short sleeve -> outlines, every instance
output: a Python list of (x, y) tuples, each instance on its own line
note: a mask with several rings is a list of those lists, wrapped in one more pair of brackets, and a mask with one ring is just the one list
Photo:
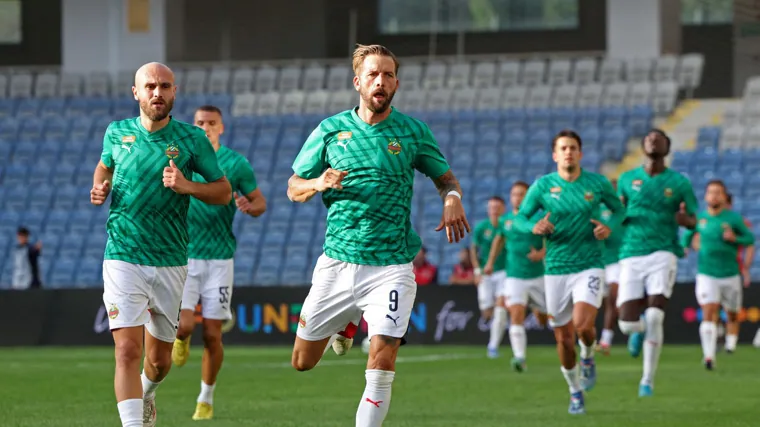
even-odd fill
[(450, 166), (446, 160), (428, 126), (423, 124), (423, 134), (420, 140), (418, 141), (419, 145), (414, 161), (414, 167), (429, 178), (437, 178), (443, 175), (450, 170)]
[(101, 156), (101, 161), (107, 168), (112, 169), (114, 166), (114, 162), (112, 152), (113, 143), (112, 142), (113, 139), (112, 130), (113, 123), (107, 127), (103, 139), (103, 144)]
[(698, 202), (694, 192), (693, 187), (689, 179), (685, 177), (683, 177), (681, 188), (682, 200), (685, 204), (686, 212), (691, 215), (695, 215), (698, 210)]
[(199, 128), (199, 132), (194, 132), (193, 135), (195, 146), (194, 155), (193, 170), (200, 175), (209, 183), (214, 182), (224, 177), (224, 174), (219, 167), (216, 154), (211, 143), (203, 132)]
[(243, 158), (240, 158), (236, 172), (236, 189), (244, 195), (246, 195), (254, 191), (258, 188), (254, 170), (248, 161)]
[(325, 135), (320, 125), (312, 131), (296, 157), (292, 166), (294, 173), (298, 176), (305, 179), (313, 179), (319, 177), (327, 168)]

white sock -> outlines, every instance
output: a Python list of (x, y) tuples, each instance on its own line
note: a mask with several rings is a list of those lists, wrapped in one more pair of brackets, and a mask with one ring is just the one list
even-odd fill
[(208, 385), (201, 381), (201, 391), (196, 402), (201, 403), (206, 403), (213, 406), (213, 396), (215, 385)]
[(633, 333), (642, 332), (645, 330), (646, 326), (645, 322), (643, 318), (639, 318), (639, 320), (635, 321), (628, 321), (618, 320), (618, 324), (619, 328), (623, 334), (628, 335)]
[(661, 352), (664, 336), (663, 325), (665, 314), (663, 310), (653, 307), (649, 307), (645, 312), (646, 329), (645, 336), (645, 341), (643, 347), (643, 375), (641, 383), (648, 385), (653, 386), (655, 376)]
[(155, 396), (155, 392), (161, 382), (153, 382), (146, 376), (144, 370), (141, 375), (142, 384), (143, 388), (143, 394), (144, 398), (152, 398)]
[(728, 350), (732, 351), (736, 350), (737, 345), (738, 341), (738, 335), (726, 335), (725, 340), (725, 348)]
[(578, 365), (577, 365), (569, 370), (561, 366), (561, 370), (566, 380), (569, 387), (570, 393), (575, 393), (581, 391), (580, 378), (579, 372)]
[(381, 427), (388, 412), (391, 399), (391, 395), (392, 383), (395, 375), (394, 371), (372, 370), (365, 370), (366, 386), (363, 394), (356, 415), (356, 427)]
[(329, 350), (334, 342), (340, 335), (338, 334), (333, 334), (335, 335), (331, 336), (323, 352), (323, 355)]
[(704, 359), (714, 360), (716, 351), (717, 341), (717, 326), (714, 322), (702, 321), (700, 324), (699, 331), (703, 352)]
[(580, 354), (582, 359), (588, 359), (593, 357), (596, 343), (596, 341), (593, 342), (590, 346), (586, 346), (583, 342), (583, 341), (579, 339), (579, 345), (581, 350)]
[(490, 329), (490, 338), (488, 346), (489, 349), (495, 349), (499, 347), (502, 341), (505, 332), (507, 320), (507, 310), (503, 307), (495, 307)]
[(513, 352), (513, 356), (518, 359), (524, 360), (526, 357), (527, 337), (525, 329), (523, 325), (518, 325), (512, 324), (509, 328), (509, 336), (511, 347)]
[(600, 343), (601, 344), (605, 346), (611, 346), (614, 336), (614, 331), (610, 329), (603, 329), (602, 332), (601, 336)]
[(753, 339), (753, 346), (756, 347), (760, 347), (760, 328), (759, 328), (756, 333), (755, 337)]
[(122, 424), (122, 427), (143, 427), (143, 399), (128, 399), (117, 403), (117, 407)]

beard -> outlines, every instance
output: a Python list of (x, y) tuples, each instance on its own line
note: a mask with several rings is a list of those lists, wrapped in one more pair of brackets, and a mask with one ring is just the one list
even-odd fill
[(139, 103), (141, 111), (152, 121), (160, 121), (168, 117), (173, 107), (174, 100), (172, 99), (170, 100), (162, 99), (163, 103), (163, 108), (157, 109), (151, 104), (152, 100), (146, 100)]
[[(361, 91), (360, 95), (365, 104), (370, 111), (374, 113), (383, 113), (388, 110), (391, 104), (392, 100), (395, 95), (395, 91), (391, 92), (382, 89), (378, 89), (370, 92)], [(376, 100), (374, 95), (379, 94), (385, 95), (381, 101)]]

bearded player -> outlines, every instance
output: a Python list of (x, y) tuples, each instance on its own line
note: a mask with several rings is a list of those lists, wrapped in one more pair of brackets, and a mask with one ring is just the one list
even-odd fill
[(364, 313), (371, 341), (365, 377), (366, 385), (356, 415), (356, 427), (381, 427), (389, 408), (397, 353), (404, 340), (416, 294), (412, 260), (421, 248), (420, 238), (412, 228), (410, 220), (412, 193), (415, 170), (422, 172), (433, 180), (442, 198), (443, 212), (437, 231), (445, 229), (449, 242), (459, 242), (470, 230), (461, 200), (461, 188), (426, 124), (401, 113), (390, 106), (398, 85), (398, 62), (390, 50), (380, 45), (360, 46), (353, 53), (354, 86), (360, 95), (359, 106), (326, 119), (312, 132), (293, 164), (294, 175), (288, 181), (288, 197), (295, 202), (306, 202), (320, 192), (328, 211), (324, 252), (315, 265), (310, 291), (303, 305), (292, 356), (292, 364), (299, 372), (313, 369), (337, 332)]
[[(596, 315), (601, 304), (604, 281), (603, 242), (624, 218), (624, 210), (609, 181), (602, 175), (585, 171), (580, 167), (582, 144), (580, 136), (571, 131), (561, 131), (554, 139), (552, 147), (553, 158), (557, 165), (557, 172), (541, 177), (530, 187), (515, 219), (515, 224), (520, 231), (545, 237), (546, 249), (544, 281), (547, 313), (555, 334), (562, 372), (569, 386), (571, 396), (568, 412), (572, 414), (585, 414), (584, 390), (590, 390), (596, 383), (596, 372), (594, 358)], [(601, 204), (608, 206), (613, 214), (609, 224), (602, 223), (599, 215)], [(581, 343), (581, 371), (579, 376), (575, 346), (576, 333)], [(539, 210), (547, 213), (537, 221), (531, 220)]]
[[(213, 419), (213, 400), (217, 377), (223, 361), (222, 330), (223, 322), (232, 318), (231, 301), (234, 276), (234, 255), (237, 244), (232, 228), (236, 210), (256, 218), (266, 211), (266, 200), (258, 187), (253, 169), (244, 156), (220, 144), (220, 137), (224, 131), (222, 112), (216, 106), (207, 105), (199, 108), (195, 113), (195, 125), (203, 129), (216, 153), (219, 166), (224, 172), (234, 191), (234, 200), (224, 206), (208, 205), (196, 199), (191, 199), (188, 217), (188, 228), (190, 239), (188, 250), (188, 273), (183, 293), (179, 326), (173, 348), (172, 357), (174, 364), (180, 367), (185, 365), (189, 357), (191, 336), (195, 325), (195, 306), (200, 301), (202, 309), (204, 350), (202, 360), (202, 381), (193, 420)], [(204, 182), (203, 176), (195, 173), (192, 181)]]
[(490, 338), (487, 350), (488, 357), (493, 358), (498, 357), (498, 349), (504, 336), (507, 320), (507, 314), (504, 304), (504, 287), (506, 280), (506, 253), (500, 251), (487, 270), (480, 269), (489, 259), (493, 241), (502, 228), (501, 217), (506, 209), (504, 200), (500, 197), (494, 196), (488, 200), (487, 208), (488, 218), (478, 223), (474, 229), (470, 255), (475, 274), (475, 282), (477, 287), (479, 307), (484, 319), (488, 320), (492, 319), (490, 326)]
[[(618, 287), (620, 267), (618, 259), (619, 249), (622, 239), (622, 225), (618, 224), (617, 228), (613, 230), (609, 238), (605, 240), (604, 262), (605, 264), (605, 282), (603, 306), (604, 308), (604, 315), (603, 328), (597, 349), (605, 355), (609, 355), (614, 335), (614, 328), (617, 321), (617, 311), (616, 302), (618, 291)], [(603, 221), (608, 222), (612, 215), (611, 210), (604, 205), (601, 215)], [(613, 186), (617, 191), (617, 180), (611, 180)]]
[[(526, 360), (527, 336), (524, 324), (528, 306), (532, 308), (536, 317), (541, 325), (547, 324), (544, 282), (544, 258), (546, 251), (542, 237), (529, 232), (521, 232), (513, 223), (530, 185), (520, 180), (513, 184), (510, 193), (510, 202), (513, 209), (501, 218), (502, 227), (494, 240), (484, 272), (493, 271), (494, 260), (504, 251), (507, 257), (508, 270), (504, 294), (505, 303), (510, 317), (509, 336), (513, 354), (511, 365), (515, 371), (522, 372), (527, 369)], [(540, 212), (536, 212), (531, 220), (538, 221), (543, 217)]]
[(703, 362), (706, 369), (713, 370), (715, 362), (719, 319), (721, 306), (726, 311), (729, 322), (737, 322), (739, 310), (742, 306), (742, 280), (740, 266), (735, 262), (740, 247), (754, 244), (754, 236), (745, 224), (740, 214), (726, 208), (726, 187), (722, 181), (714, 180), (707, 184), (705, 198), (708, 208), (697, 216), (697, 226), (683, 235), (682, 244), (686, 251), (691, 246), (693, 237), (696, 231), (700, 234), (698, 268), (695, 291), (697, 299), (702, 311), (702, 321), (699, 329), (703, 352)]
[[(188, 230), (186, 222), (191, 196), (207, 204), (227, 205), (232, 197), (231, 187), (217, 163), (217, 158), (208, 139), (202, 130), (190, 124), (176, 121), (169, 116), (175, 98), (176, 88), (172, 71), (163, 64), (151, 63), (143, 66), (136, 73), (133, 94), (140, 107), (140, 117), (110, 123), (105, 134), (101, 159), (94, 172), (91, 204), (103, 205), (109, 194), (113, 193), (107, 225), (108, 241), (106, 246), (103, 267), (104, 290), (103, 299), (109, 314), (109, 323), (115, 344), (115, 371), (114, 388), (123, 427), (153, 427), (156, 422), (155, 391), (170, 370), (172, 348), (178, 324), (178, 315), (187, 273)], [(188, 179), (194, 172), (205, 179), (203, 183)], [(145, 353), (142, 377), (139, 368), (144, 349)]]
[(619, 312), (619, 327), (622, 333), (629, 335), (628, 349), (633, 357), (637, 357), (644, 347), (643, 375), (639, 385), (639, 397), (645, 397), (653, 395), (654, 379), (664, 339), (663, 324), (667, 302), (671, 295), (676, 276), (677, 259), (684, 255), (678, 236), (679, 226), (693, 229), (696, 224), (697, 201), (690, 181), (683, 175), (665, 166), (665, 158), (670, 153), (671, 140), (662, 130), (654, 129), (642, 139), (642, 148), (647, 160), (644, 165), (622, 174), (618, 181), (618, 192), (626, 208), (626, 220), (619, 254), (620, 274), (617, 304)]

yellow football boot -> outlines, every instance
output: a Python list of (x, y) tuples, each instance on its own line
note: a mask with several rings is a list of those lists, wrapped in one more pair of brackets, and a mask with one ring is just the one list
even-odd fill
[(209, 420), (213, 418), (213, 406), (207, 403), (203, 402), (198, 402), (196, 408), (195, 412), (192, 418), (194, 420)]
[(175, 339), (173, 346), (172, 353), (172, 360), (174, 364), (179, 367), (184, 366), (187, 362), (189, 358), (190, 350), (190, 346), (191, 336), (189, 336), (184, 340)]

